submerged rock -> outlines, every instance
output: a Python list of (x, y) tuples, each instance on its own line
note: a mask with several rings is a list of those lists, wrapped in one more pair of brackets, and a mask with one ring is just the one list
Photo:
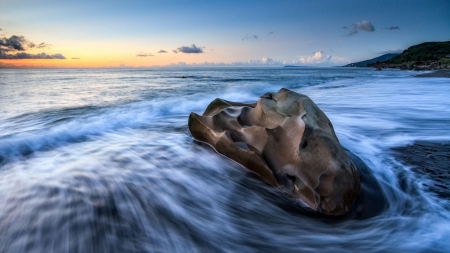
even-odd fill
[(192, 113), (189, 117), (189, 129), (194, 139), (209, 144), (219, 153), (235, 161), (258, 175), (267, 183), (282, 190), (299, 199), (307, 206), (315, 211), (326, 214), (339, 215), (346, 214), (359, 194), (360, 188), (360, 178), (355, 166), (338, 141), (331, 123), (327, 117), (314, 103), (309, 97), (286, 89), (282, 89), (275, 93), (266, 93), (255, 104), (246, 104), (217, 99), (209, 104), (202, 116)]

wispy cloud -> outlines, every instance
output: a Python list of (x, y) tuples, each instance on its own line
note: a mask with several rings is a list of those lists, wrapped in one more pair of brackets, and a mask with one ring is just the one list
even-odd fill
[(47, 44), (43, 42), (37, 45), (35, 45), (35, 44), (31, 42), (30, 44), (29, 42), (29, 47), (32, 48), (42, 49), (43, 48), (47, 48), (51, 46), (50, 44)]
[(167, 51), (161, 49), (161, 50), (156, 53), (167, 53)]
[(353, 36), (351, 35), (357, 34), (358, 31), (355, 29), (351, 29), (347, 34), (349, 36)]
[(172, 52), (177, 53), (179, 52), (176, 50), (172, 50)]
[(400, 30), (400, 27), (398, 26), (388, 26), (390, 27), (385, 27), (382, 29), (391, 30)]
[(256, 35), (252, 35), (246, 34), (242, 40), (243, 41), (248, 40), (252, 41), (257, 40), (259, 40), (259, 37)]
[(203, 52), (204, 47), (198, 47), (194, 44), (190, 45), (192, 46), (184, 46), (177, 48), (177, 51), (180, 52), (188, 54), (194, 54), (203, 53), (204, 51)]
[[(362, 21), (354, 24), (353, 23), (352, 27), (347, 34), (347, 36), (351, 36), (357, 34), (359, 30), (360, 31), (374, 32), (375, 30), (374, 26), (369, 21), (365, 20)], [(348, 29), (347, 25), (342, 28), (344, 29)]]
[(150, 53), (140, 53), (135, 56), (137, 57), (148, 57), (155, 56)]
[(23, 52), (12, 54), (7, 54), (0, 52), (0, 59), (13, 59), (11, 60), (18, 59), (67, 59), (61, 54), (57, 54), (49, 55), (45, 53), (35, 54), (31, 54)]

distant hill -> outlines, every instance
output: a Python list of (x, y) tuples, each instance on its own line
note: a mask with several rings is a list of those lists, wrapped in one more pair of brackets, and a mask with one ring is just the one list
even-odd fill
[(445, 42), (427, 42), (412, 46), (407, 49), (400, 54), (388, 60), (384, 60), (389, 64), (399, 64), (409, 62), (431, 61), (435, 61), (440, 60), (444, 58), (450, 54), (450, 40)]
[(385, 54), (378, 57), (372, 59), (349, 64), (342, 67), (367, 67), (368, 64), (376, 63), (378, 61), (380, 62), (387, 61), (394, 57), (400, 55), (395, 53), (393, 54)]

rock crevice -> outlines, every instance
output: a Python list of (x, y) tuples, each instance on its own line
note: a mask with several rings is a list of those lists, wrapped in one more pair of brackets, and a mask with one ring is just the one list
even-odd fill
[(219, 153), (233, 160), (249, 170), (255, 173), (268, 184), (278, 188), (296, 198), (312, 210), (326, 214), (339, 215), (346, 214), (359, 194), (360, 188), (360, 180), (357, 170), (348, 156), (339, 143), (331, 123), (324, 113), (318, 108), (310, 98), (305, 95), (296, 93), (286, 89), (282, 89), (275, 93), (265, 93), (256, 103), (250, 104), (239, 103), (218, 99), (212, 101), (201, 116), (194, 113), (190, 114), (188, 123), (189, 129), (194, 139), (206, 143), (212, 147)]

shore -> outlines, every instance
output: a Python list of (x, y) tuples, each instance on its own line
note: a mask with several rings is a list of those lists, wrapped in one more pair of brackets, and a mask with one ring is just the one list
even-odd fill
[(424, 73), (416, 75), (414, 76), (417, 77), (439, 77), (450, 78), (450, 70), (437, 70), (430, 73)]
[(422, 178), (424, 177), (429, 180), (429, 183), (423, 184), (424, 188), (435, 194), (440, 198), (450, 200), (450, 141), (437, 142), (417, 141), (414, 144), (402, 147), (393, 148), (394, 155), (398, 161), (406, 165), (411, 166), (411, 170), (417, 178)]
[(448, 62), (442, 61), (416, 61), (412, 62), (405, 62), (400, 64), (384, 63), (378, 63), (368, 64), (368, 67), (372, 67), (376, 69), (376, 70), (389, 69), (411, 70), (418, 71), (435, 71), (430, 73), (425, 73), (416, 75), (416, 77), (450, 77), (450, 66)]

